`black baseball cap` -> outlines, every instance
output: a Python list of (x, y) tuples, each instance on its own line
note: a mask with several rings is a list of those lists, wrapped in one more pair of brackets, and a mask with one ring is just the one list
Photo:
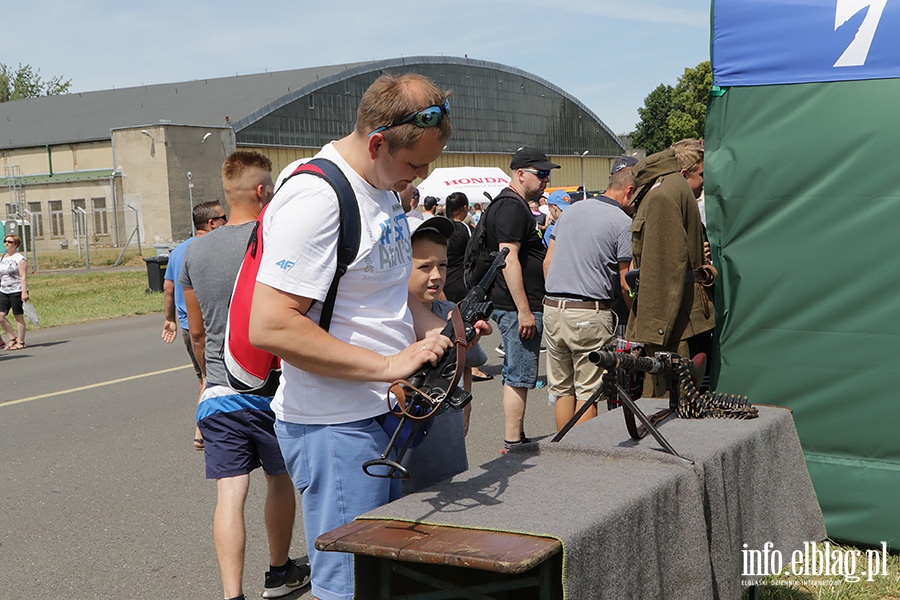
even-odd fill
[(454, 233), (454, 223), (445, 217), (440, 216), (436, 216), (425, 220), (414, 217), (408, 219), (411, 237), (419, 232), (430, 230), (434, 231), (448, 238)]
[(511, 161), (510, 166), (511, 169), (532, 168), (539, 170), (548, 170), (560, 168), (560, 165), (550, 162), (545, 154), (535, 148), (529, 147), (524, 147), (517, 150)]
[(635, 166), (639, 161), (635, 157), (631, 156), (621, 156), (616, 159), (611, 169), (610, 175), (612, 175), (624, 168), (631, 167)]

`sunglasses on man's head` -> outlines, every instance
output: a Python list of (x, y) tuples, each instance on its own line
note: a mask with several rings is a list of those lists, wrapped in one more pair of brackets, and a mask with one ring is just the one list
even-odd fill
[(545, 179), (549, 178), (551, 174), (551, 170), (521, 169), (524, 171), (536, 175), (540, 179)]
[(387, 125), (379, 127), (372, 131), (369, 136), (379, 133), (394, 127), (409, 123), (413, 123), (416, 127), (423, 128), (430, 128), (438, 125), (444, 116), (449, 116), (450, 109), (449, 100), (445, 100), (441, 105), (436, 105), (430, 106), (413, 113), (404, 116)]

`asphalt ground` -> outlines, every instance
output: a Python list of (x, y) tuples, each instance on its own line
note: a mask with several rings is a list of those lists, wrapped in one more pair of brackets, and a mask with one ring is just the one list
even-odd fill
[[(212, 517), (216, 498), (215, 483), (205, 479), (202, 453), (192, 449), (196, 380), (180, 340), (170, 346), (161, 341), (161, 314), (29, 331), (26, 351), (0, 351), (0, 598), (222, 598), (212, 535)], [(467, 440), (470, 466), (500, 458), (503, 427), (499, 371), (502, 359), (493, 351), (499, 340), (496, 333), (482, 341), (490, 360), (484, 370), (496, 375), (493, 381), (474, 383), (473, 418)], [(260, 471), (253, 472), (247, 508), (247, 543), (244, 591), (248, 598), (260, 597), (267, 560), (263, 519), (264, 480)], [(533, 438), (547, 437), (556, 431), (545, 388), (530, 392), (526, 421), (526, 433)], [(301, 559), (306, 555), (299, 503), (292, 555)], [(311, 598), (308, 587), (286, 598)], [(543, 354), (540, 375), (545, 375)]]

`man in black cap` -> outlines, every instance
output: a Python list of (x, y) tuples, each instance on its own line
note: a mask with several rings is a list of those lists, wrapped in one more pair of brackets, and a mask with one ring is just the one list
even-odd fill
[(633, 156), (619, 156), (615, 161), (611, 169), (610, 174), (610, 180), (612, 180), (613, 175), (622, 170), (622, 169), (634, 167), (639, 161)]
[(528, 390), (535, 387), (538, 374), (538, 363), (542, 333), (542, 302), (544, 294), (544, 279), (542, 267), (545, 249), (528, 204), (528, 200), (540, 198), (549, 182), (551, 171), (560, 167), (549, 161), (544, 153), (534, 148), (525, 147), (518, 150), (511, 160), (511, 183), (495, 197), (484, 216), (487, 245), (493, 251), (509, 247), (506, 266), (500, 273), (492, 290), (492, 299), (495, 309), (492, 317), (497, 323), (502, 336), (505, 353), (502, 373), (504, 382), (503, 403), (505, 421), (504, 444), (500, 451), (505, 454), (512, 446), (530, 441), (524, 434), (524, 417)]

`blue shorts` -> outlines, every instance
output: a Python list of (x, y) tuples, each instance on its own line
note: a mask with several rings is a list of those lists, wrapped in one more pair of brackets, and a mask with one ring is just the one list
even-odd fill
[(306, 425), (276, 420), (275, 431), (293, 483), (301, 493), (304, 527), (312, 573), (312, 594), (321, 600), (352, 600), (354, 593), (353, 554), (333, 552), (321, 552), (315, 549), (314, 542), (319, 535), (351, 522), (358, 516), (400, 497), (400, 480), (370, 477), (363, 472), (362, 464), (381, 455), (389, 441), (389, 436), (374, 418), (334, 425)]
[[(198, 405), (198, 424), (204, 441), (204, 451), (206, 466), (206, 478), (211, 479), (219, 479), (244, 475), (261, 466), (268, 475), (273, 476), (282, 474), (287, 472), (274, 431), (275, 416), (273, 412), (256, 408), (238, 408), (226, 411), (208, 411), (209, 400)], [(216, 400), (225, 399), (232, 400), (244, 397), (259, 398), (235, 393), (228, 396), (218, 396)], [(204, 398), (211, 392), (208, 388), (204, 393)], [(225, 388), (218, 387), (211, 389), (221, 390)]]
[(503, 383), (511, 387), (531, 389), (535, 388), (538, 376), (538, 369), (540, 349), (543, 330), (543, 312), (533, 312), (536, 323), (536, 332), (535, 336), (527, 340), (522, 339), (519, 333), (518, 313), (515, 311), (495, 310), (491, 317), (497, 324), (502, 337), (505, 353), (502, 371)]

